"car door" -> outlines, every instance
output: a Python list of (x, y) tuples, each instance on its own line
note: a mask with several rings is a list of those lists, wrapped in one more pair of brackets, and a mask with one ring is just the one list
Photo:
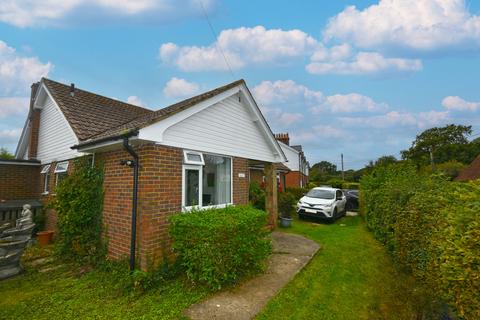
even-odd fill
[(346, 197), (341, 190), (337, 190), (336, 193), (336, 198), (340, 200), (337, 200), (337, 209), (339, 212), (343, 212), (345, 210), (346, 202)]

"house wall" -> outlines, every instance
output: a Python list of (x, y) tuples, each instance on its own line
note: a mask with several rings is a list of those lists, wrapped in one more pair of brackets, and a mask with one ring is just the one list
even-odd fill
[[(168, 232), (168, 217), (181, 211), (182, 185), (182, 169), (183, 153), (182, 149), (153, 144), (147, 144), (135, 149), (140, 158), (140, 165), (138, 199), (137, 240), (137, 258), (142, 269), (148, 269), (160, 263), (165, 256), (170, 256), (171, 241)], [(97, 159), (103, 162), (104, 168), (104, 185), (105, 193), (103, 219), (105, 227), (105, 236), (108, 242), (108, 256), (113, 259), (121, 259), (129, 256), (130, 250), (133, 173), (132, 168), (120, 165), (120, 160), (131, 159), (130, 155), (123, 150), (117, 150), (96, 155)], [(233, 198), (234, 204), (248, 204), (248, 182), (247, 159), (233, 158)]]
[(0, 200), (17, 200), (38, 199), (40, 191), (39, 186), (39, 179), (40, 165), (10, 164), (4, 164), (0, 163)]
[(301, 187), (305, 187), (308, 183), (308, 176), (307, 176), (302, 173), (298, 171), (292, 171), (286, 174), (286, 187), (297, 187), (295, 188)]
[[(71, 149), (71, 147), (79, 142), (63, 114), (50, 97), (47, 97), (40, 111), (38, 134), (38, 145), (36, 152), (34, 152), (35, 144), (35, 136), (37, 131), (35, 127), (35, 116), (32, 120), (32, 126), (29, 151), (32, 156), (36, 153), (35, 158), (41, 161), (42, 164), (74, 158), (80, 154), (76, 151)], [(34, 109), (34, 113), (39, 111), (38, 109)]]
[(290, 170), (295, 171), (299, 171), (300, 166), (299, 159), (299, 152), (296, 150), (288, 146), (281, 142), (279, 144), (286, 157), (288, 161), (283, 164), (288, 167)]
[(237, 93), (233, 96), (225, 99), (171, 126), (161, 135), (162, 129), (165, 124), (162, 121), (140, 130), (140, 137), (147, 140), (158, 141), (165, 145), (200, 151), (209, 152), (243, 158), (275, 162), (272, 147), (264, 135), (264, 131), (260, 127), (258, 121), (254, 121), (255, 117), (244, 102), (240, 102)]

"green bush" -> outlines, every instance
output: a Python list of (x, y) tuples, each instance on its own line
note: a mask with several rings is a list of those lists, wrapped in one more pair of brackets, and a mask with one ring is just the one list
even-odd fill
[(342, 188), (343, 182), (343, 180), (334, 178), (327, 181), (326, 184), (327, 185), (331, 186), (333, 188)]
[(181, 265), (185, 268), (188, 278), (195, 282), (205, 284), (214, 289), (219, 289), (224, 286), (238, 282), (242, 277), (262, 271), (266, 267), (264, 263), (271, 251), (271, 241), (266, 227), (267, 221), (266, 213), (249, 206), (240, 206), (234, 207), (230, 206), (223, 209), (214, 209), (195, 211), (184, 214), (177, 214), (171, 217), (170, 231), (173, 241), (173, 250), (178, 254)]
[(295, 199), (295, 201), (297, 201), (305, 195), (309, 190), (310, 189), (305, 188), (293, 187), (289, 187), (287, 188), (286, 189), (286, 193), (288, 193), (292, 194)]
[(292, 216), (295, 212), (295, 206), (298, 200), (295, 197), (292, 193), (288, 192), (279, 192), (278, 195), (278, 210), (281, 217), (287, 218), (291, 218)]
[(361, 211), (364, 216), (368, 226), (379, 240), (386, 245), (397, 262), (425, 284), (437, 296), (450, 305), (458, 317), (466, 319), (480, 319), (480, 313), (480, 237), (480, 181), (463, 184), (449, 181), (445, 174), (423, 175), (418, 173), (413, 165), (405, 163), (377, 168), (361, 179)]
[[(461, 171), (467, 167), (466, 165), (462, 163), (455, 160), (452, 160), (447, 162), (441, 163), (436, 165), (436, 169), (435, 173), (441, 173), (443, 174), (451, 180), (452, 180), (458, 176)], [(430, 165), (423, 167), (421, 171), (425, 173), (429, 174), (433, 173), (431, 165)]]
[(251, 205), (255, 208), (261, 210), (265, 210), (265, 192), (261, 187), (259, 183), (254, 181), (250, 183), (249, 188), (249, 200)]
[(344, 182), (342, 185), (342, 189), (349, 189), (358, 190), (360, 185), (360, 183), (354, 182)]
[(56, 211), (58, 218), (57, 223), (58, 231), (58, 235), (56, 243), (56, 249), (57, 253), (65, 257), (72, 258), (78, 260), (90, 260), (90, 262), (94, 262), (103, 256), (105, 252), (105, 247), (102, 242), (101, 238), (103, 195), (103, 172), (100, 168), (92, 167), (89, 159), (87, 157), (75, 160), (73, 172), (59, 183), (55, 191), (56, 196), (51, 204)]

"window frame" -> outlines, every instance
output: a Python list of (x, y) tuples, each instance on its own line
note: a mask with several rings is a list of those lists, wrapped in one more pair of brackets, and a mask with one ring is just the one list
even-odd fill
[[(203, 170), (205, 165), (204, 160), (203, 153), (195, 151), (188, 150), (189, 153), (193, 152), (201, 155), (203, 163), (203, 165), (197, 164), (182, 164), (182, 201), (181, 205), (182, 209), (182, 212), (189, 212), (192, 210), (203, 210), (217, 208), (224, 208), (233, 204), (233, 157), (229, 156), (211, 153), (204, 153), (206, 154), (226, 158), (230, 159), (230, 202), (222, 204), (203, 206)], [(196, 206), (185, 206), (186, 194), (185, 195), (186, 177), (186, 170), (199, 170), (199, 204)], [(186, 159), (186, 154), (184, 149), (184, 159)]]
[[(67, 175), (69, 163), (68, 161), (61, 161), (63, 162), (58, 162), (55, 167), (54, 173), (55, 175), (55, 187), (56, 185), (57, 187), (59, 178), (58, 180), (59, 175), (63, 174)], [(65, 168), (61, 169), (59, 169), (59, 166), (63, 165), (66, 164)]]
[(43, 175), (44, 175), (43, 192), (42, 194), (45, 195), (49, 194), (49, 188), (50, 172), (51, 164), (46, 164), (42, 169), (40, 173)]
[[(197, 165), (204, 166), (205, 164), (203, 153), (195, 151), (187, 150), (183, 150), (183, 163), (186, 165)], [(188, 159), (188, 154), (196, 155), (200, 156), (201, 161), (193, 161)]]

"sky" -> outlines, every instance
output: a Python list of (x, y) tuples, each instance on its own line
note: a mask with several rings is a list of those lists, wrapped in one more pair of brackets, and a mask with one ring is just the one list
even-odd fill
[(0, 145), (14, 152), (28, 112), (30, 84), (45, 77), (100, 94), (157, 110), (178, 101), (241, 78), (245, 80), (274, 132), (289, 132), (292, 144), (301, 144), (311, 165), (324, 159), (340, 166), (340, 155), (344, 153), (345, 169), (357, 169), (383, 155), (399, 156), (399, 152), (409, 147), (417, 134), (428, 128), (453, 123), (473, 126), (473, 137), (480, 135), (480, 0), (437, 0), (235, 1), (203, 0), (0, 0)]

